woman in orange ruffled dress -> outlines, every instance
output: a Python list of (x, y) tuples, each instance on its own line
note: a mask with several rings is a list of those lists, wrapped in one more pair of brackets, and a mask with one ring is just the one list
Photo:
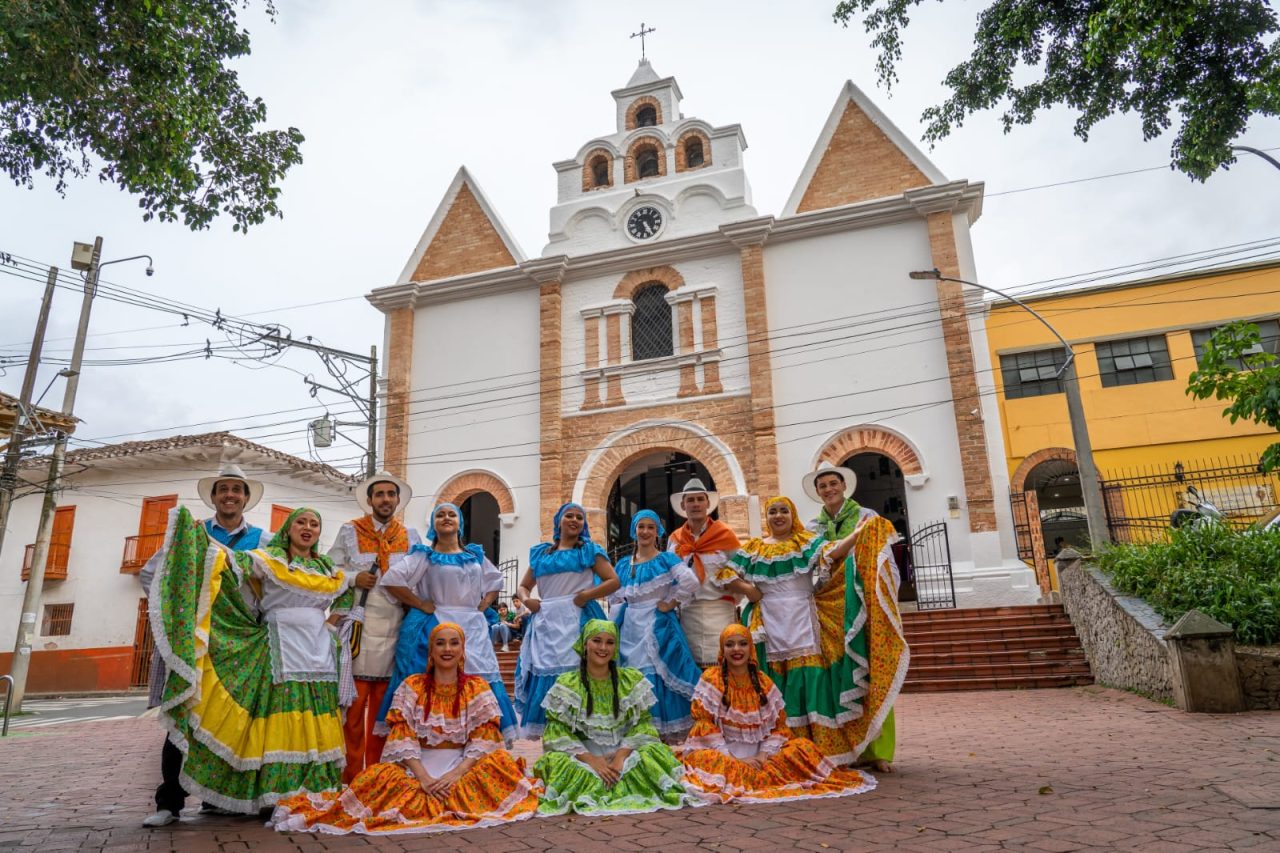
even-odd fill
[(759, 668), (750, 630), (739, 624), (731, 624), (721, 633), (719, 664), (705, 670), (695, 690), (692, 706), (693, 728), (679, 751), (685, 766), (684, 782), (688, 791), (712, 803), (762, 802), (848, 796), (873, 790), (877, 781), (867, 773), (839, 767), (810, 740), (792, 735), (786, 724), (785, 704), (781, 692)]
[(501, 709), (484, 678), (464, 674), (465, 638), (462, 627), (445, 621), (430, 632), (427, 672), (406, 678), (396, 692), (386, 719), (391, 731), (383, 751), (383, 762), (365, 769), (340, 793), (302, 793), (279, 802), (270, 824), (280, 831), (315, 831), (331, 834), (401, 834), (437, 832), (495, 825), (533, 817), (537, 809), (539, 784), (526, 776), (523, 761), (505, 750), (500, 729)]

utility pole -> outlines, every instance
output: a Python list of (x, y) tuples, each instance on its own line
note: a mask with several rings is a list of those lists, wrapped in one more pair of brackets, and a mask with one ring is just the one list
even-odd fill
[(368, 448), (366, 472), (368, 477), (373, 477), (377, 472), (377, 386), (378, 372), (377, 351), (376, 346), (371, 346), (370, 351), (368, 411)]
[(909, 278), (916, 280), (934, 280), (949, 281), (974, 287), (994, 294), (1018, 306), (1029, 313), (1050, 331), (1063, 347), (1065, 359), (1057, 374), (1064, 387), (1081, 489), (1086, 511), (1091, 543), (1095, 549), (1111, 541), (1107, 523), (1101, 485), (1092, 453), (1092, 448), (1075, 369), (1075, 353), (1070, 344), (1043, 316), (1017, 297), (986, 285), (943, 275), (938, 268), (909, 272)]
[(2, 551), (10, 513), (16, 490), (24, 433), (30, 431), (31, 419), (29, 415), (32, 404), (31, 400), (42, 354), (42, 349), (59, 269), (51, 266), (48, 273), (47, 281), (33, 336), (30, 355), (27, 363), (15, 418), (0, 477), (0, 551)]
[[(24, 597), (10, 673), (13, 677), (8, 706), (10, 713), (20, 711), (25, 692), (42, 593), (58, 493), (67, 444), (67, 433), (60, 431), (52, 455), (45, 484), (44, 499), (31, 568)], [(85, 281), (81, 312), (70, 365), (71, 375), (67, 377), (62, 411), (69, 419), (73, 413), (87, 335), (92, 304), (97, 288), (103, 239), (99, 236), (95, 239)]]

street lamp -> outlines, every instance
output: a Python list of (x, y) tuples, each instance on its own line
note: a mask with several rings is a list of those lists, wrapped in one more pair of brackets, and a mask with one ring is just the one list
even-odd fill
[(1094, 460), (1075, 369), (1075, 353), (1070, 344), (1042, 315), (1018, 298), (1002, 291), (979, 283), (943, 275), (938, 268), (928, 270), (912, 271), (908, 276), (914, 280), (947, 281), (969, 286), (992, 293), (1017, 305), (1035, 317), (1063, 345), (1065, 357), (1063, 363), (1055, 375), (1062, 383), (1066, 397), (1070, 424), (1091, 540), (1096, 546), (1110, 541), (1101, 486)]
[(1265, 160), (1280, 170), (1280, 162), (1263, 151), (1249, 146), (1233, 145), (1230, 150), (1235, 151), (1251, 153)]
[(55, 381), (59, 378), (70, 378), (79, 374), (79, 371), (68, 368), (64, 368), (56, 373), (51, 379), (46, 387), (33, 405), (33, 409), (39, 407), (40, 403), (51, 388)]

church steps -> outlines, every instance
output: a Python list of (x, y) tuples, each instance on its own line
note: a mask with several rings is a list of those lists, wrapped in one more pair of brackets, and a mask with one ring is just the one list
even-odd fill
[(934, 680), (927, 682), (913, 682), (909, 680), (903, 686), (903, 693), (945, 692), (1033, 689), (1042, 689), (1085, 686), (1092, 684), (1094, 680), (1090, 674), (1080, 675), (1062, 675), (1048, 674), (1033, 676), (973, 677)]

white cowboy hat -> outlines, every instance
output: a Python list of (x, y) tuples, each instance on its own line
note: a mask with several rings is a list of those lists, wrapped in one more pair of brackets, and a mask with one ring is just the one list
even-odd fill
[(389, 482), (395, 484), (399, 491), (400, 500), (399, 507), (406, 507), (413, 495), (412, 489), (407, 482), (385, 471), (381, 471), (367, 478), (356, 486), (356, 497), (359, 504), (365, 513), (372, 513), (368, 494), (370, 487), (379, 482)]
[(674, 493), (670, 496), (671, 505), (676, 514), (683, 518), (687, 516), (682, 507), (682, 501), (685, 494), (696, 493), (703, 493), (708, 495), (709, 504), (708, 514), (715, 511), (719, 502), (719, 495), (717, 491), (708, 490), (699, 478), (694, 477), (687, 481), (682, 491)]
[(212, 493), (217, 482), (224, 480), (237, 480), (245, 482), (248, 494), (243, 511), (248, 512), (261, 500), (264, 490), (263, 482), (247, 478), (240, 467), (231, 463), (223, 462), (218, 473), (212, 476), (201, 478), (196, 485), (200, 499), (211, 509), (216, 512), (217, 508), (212, 499)]
[(856, 475), (850, 468), (832, 465), (830, 462), (824, 461), (819, 464), (817, 469), (805, 475), (803, 479), (803, 489), (808, 498), (820, 504), (824, 502), (817, 493), (816, 480), (820, 475), (829, 474), (837, 474), (843, 478), (845, 486), (845, 496), (847, 497), (855, 491), (857, 479)]

